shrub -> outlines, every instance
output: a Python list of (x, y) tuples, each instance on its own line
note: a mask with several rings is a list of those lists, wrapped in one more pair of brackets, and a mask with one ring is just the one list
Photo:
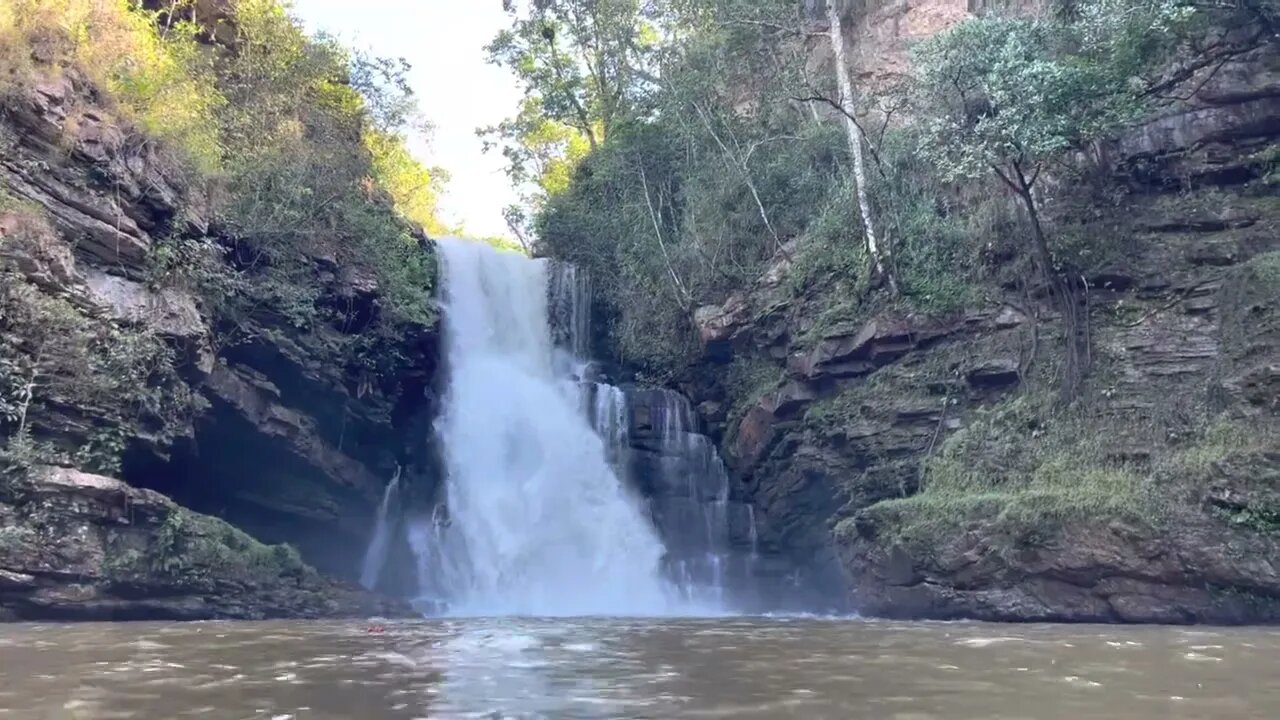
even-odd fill
[(0, 268), (0, 425), (13, 442), (42, 452), (28, 460), (65, 461), (71, 458), (72, 448), (31, 444), (29, 437), (35, 420), (61, 408), (73, 408), (92, 422), (86, 443), (74, 450), (79, 465), (95, 472), (117, 472), (127, 438), (145, 434), (162, 442), (189, 426), (191, 415), (199, 409), (198, 401), (176, 376), (172, 349), (150, 330), (92, 317), (66, 299), (46, 294), (13, 271)]
[[(1161, 511), (1151, 476), (1119, 459), (1098, 428), (1101, 418), (1089, 417), (1075, 408), (1053, 412), (1050, 398), (1041, 394), (1025, 394), (986, 410), (946, 440), (926, 467), (918, 495), (879, 502), (865, 510), (887, 537), (910, 543), (927, 543), (977, 521), (991, 526), (997, 535), (1018, 543), (1053, 532), (1065, 522), (1080, 520), (1098, 521), (1117, 517), (1154, 522)], [(852, 520), (847, 520), (843, 531), (852, 530)]]
[[(404, 80), (405, 64), (353, 55), (328, 38), (308, 38), (278, 0), (234, 0), (226, 7), (233, 18), (224, 28), (202, 27), (189, 18), (197, 9), (191, 0), (181, 0), (151, 12), (130, 0), (14, 0), (0, 9), (0, 90), (32, 83), (42, 76), (72, 66), (91, 79), (125, 119), (136, 125), (142, 137), (175, 158), (175, 166), (209, 187), (214, 212), (237, 241), (224, 279), (214, 279), (207, 272), (202, 288), (218, 288), (207, 303), (241, 315), (257, 313), (304, 328), (324, 318), (316, 303), (323, 291), (317, 280), (316, 261), (331, 261), (370, 272), (377, 279), (384, 309), (390, 321), (431, 322), (432, 261), (412, 232), (412, 223), (440, 233), (435, 204), (444, 176), (411, 158), (404, 138), (411, 125), (413, 98)], [(212, 37), (229, 43), (229, 47), (200, 43)], [(171, 254), (191, 257), (196, 250), (176, 249)], [(156, 268), (172, 265), (172, 258), (159, 258)]]

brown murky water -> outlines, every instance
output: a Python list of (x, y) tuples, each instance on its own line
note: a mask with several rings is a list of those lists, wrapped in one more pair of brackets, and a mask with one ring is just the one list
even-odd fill
[(745, 718), (1043, 719), (1120, 718), (1127, 720), (1280, 718), (1280, 631), (1268, 629), (1208, 629), (905, 623), (807, 619), (720, 619), (679, 621), (599, 620), (465, 620), (390, 624), (382, 634), (370, 634), (366, 623), (260, 623), (0, 625), (0, 718), (20, 720), (135, 718), (256, 718), (300, 720), (447, 718)]

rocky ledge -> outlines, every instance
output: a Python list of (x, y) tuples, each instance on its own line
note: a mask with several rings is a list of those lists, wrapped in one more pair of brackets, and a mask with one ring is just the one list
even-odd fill
[(924, 548), (885, 539), (865, 516), (842, 542), (842, 554), (855, 580), (853, 591), (861, 611), (881, 617), (950, 619), (967, 618), (996, 621), (1045, 621), (1239, 624), (1280, 622), (1280, 569), (1273, 560), (1280, 554), (1280, 542), (1269, 525), (1280, 485), (1280, 452), (1262, 452), (1217, 463), (1201, 481), (1201, 506), (1188, 508), (1164, 528), (1126, 519), (1073, 522), (1061, 528), (1043, 527), (1037, 537), (1012, 537), (994, 521), (972, 520), (950, 533), (937, 535), (935, 546)]
[(296, 551), (286, 545), (266, 546), (218, 519), (188, 511), (156, 492), (132, 487), (118, 480), (64, 468), (37, 468), (26, 480), (11, 484), (0, 497), (0, 619), (116, 620), (169, 619), (173, 620), (404, 616), (413, 614), (408, 605), (376, 596), (353, 586), (323, 577), (300, 559)]
[[(383, 290), (361, 265), (317, 254), (303, 257), (302, 280), (316, 296), (309, 323), (291, 322), (267, 304), (239, 297), (235, 313), (204, 286), (227, 282), (228, 292), (248, 293), (229, 269), (211, 280), (194, 268), (232, 267), (232, 250), (242, 241), (217, 228), (199, 188), (184, 185), (152, 144), (117, 114), (89, 80), (71, 67), (46, 68), (39, 81), (7, 90), (0, 98), (0, 455), (0, 617), (42, 618), (253, 617), (386, 613), (399, 611), (341, 584), (355, 578), (383, 488), (398, 466), (410, 482), (431, 483), (429, 432), (436, 358), (435, 327), (417, 324), (390, 327), (380, 313)], [(74, 467), (120, 479), (112, 480), (67, 470), (27, 472), (31, 463)], [(18, 437), (44, 454), (19, 458)]]

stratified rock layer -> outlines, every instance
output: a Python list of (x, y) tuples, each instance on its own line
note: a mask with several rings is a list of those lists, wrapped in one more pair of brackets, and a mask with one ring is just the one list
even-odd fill
[[(974, 511), (907, 539), (900, 514), (879, 511), (879, 503), (918, 496), (928, 463), (955, 433), (1026, 397), (1053, 395), (1058, 385), (1043, 373), (1060, 350), (1060, 323), (1043, 294), (993, 270), (988, 302), (946, 318), (930, 318), (893, 309), (862, 309), (857, 316), (835, 323), (820, 319), (833, 300), (822, 285), (796, 291), (784, 281), (801, 246), (789, 248), (755, 285), (695, 314), (703, 354), (682, 385), (722, 438), (724, 453), (756, 511), (761, 548), (788, 556), (801, 573), (858, 612), (892, 617), (1145, 622), (1239, 622), (1280, 620), (1276, 522), (1277, 455), (1259, 444), (1177, 472), (1151, 468), (1154, 459), (1181, 451), (1181, 428), (1220, 414), (1261, 438), (1280, 437), (1280, 206), (1276, 205), (1270, 156), (1280, 138), (1280, 64), (1274, 44), (1260, 43), (1188, 82), (1196, 92), (1098, 150), (1095, 159), (1119, 201), (1077, 208), (1079, 231), (1108, 245), (1107, 260), (1084, 272), (1094, 370), (1073, 410), (1093, 419), (1108, 462), (1119, 463), (1177, 497), (1159, 498), (1173, 508), (1158, 518), (1088, 517), (1086, 513), (1012, 535), (1004, 519)], [(724, 378), (746, 366), (777, 379), (737, 396)], [(1036, 443), (1036, 430), (1017, 442)]]
[[(0, 484), (17, 482), (0, 522), (0, 536), (56, 538), (0, 554), (0, 611), (25, 617), (247, 617), (342, 614), (379, 606), (313, 574), (272, 582), (259, 567), (249, 579), (221, 575), (216, 567), (174, 580), (145, 562), (118, 576), (120, 546), (145, 552), (161, 539), (168, 518), (217, 516), (264, 542), (294, 545), (307, 565), (335, 577), (354, 580), (385, 482), (402, 466), (406, 477), (429, 486), (433, 481), (429, 442), (436, 357), (435, 328), (414, 326), (374, 339), (380, 288), (358, 267), (337, 267), (330, 258), (310, 258), (318, 308), (342, 308), (332, 323), (318, 312), (315, 325), (302, 329), (268, 312), (228, 319), (190, 287), (156, 282), (154, 254), (169, 243), (203, 241), (213, 254), (237, 241), (210, 227), (206, 204), (197, 192), (175, 180), (171, 165), (102, 102), (95, 88), (71, 68), (38, 68), (44, 79), (7, 91), (0, 106), (0, 193), (10, 209), (0, 211), (0, 262), (50, 298), (66, 301), (92, 322), (142, 330), (163, 339), (178, 356), (176, 385), (164, 391), (196, 397), (190, 417), (127, 439), (120, 480), (110, 491), (11, 472)], [(38, 440), (73, 454), (106, 425), (101, 408), (53, 400), (33, 407), (25, 427)], [(117, 508), (147, 507), (146, 514), (116, 527)], [(200, 520), (199, 535), (224, 533), (220, 520)], [(75, 551), (64, 529), (83, 535), (83, 552)], [(175, 511), (159, 492), (195, 512)], [(411, 565), (401, 552), (400, 575), (412, 575)], [(397, 367), (367, 360), (394, 356)], [(235, 541), (249, 554), (259, 547)], [(360, 361), (349, 349), (364, 347)]]
[(323, 577), (302, 562), (296, 552), (284, 546), (267, 547), (221, 521), (185, 510), (155, 491), (133, 488), (118, 480), (62, 468), (38, 468), (27, 481), (8, 485), (0, 499), (0, 615), (12, 619), (253, 619), (285, 617), (404, 616), (410, 612), (405, 604), (376, 597), (361, 589)]

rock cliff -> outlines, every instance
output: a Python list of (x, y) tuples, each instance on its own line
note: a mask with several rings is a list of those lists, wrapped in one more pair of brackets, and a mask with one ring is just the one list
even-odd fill
[(62, 468), (38, 468), (24, 481), (7, 484), (0, 502), (0, 619), (129, 620), (263, 619), (276, 617), (391, 616), (407, 614), (408, 608), (396, 601), (382, 599), (317, 573), (286, 545), (268, 547), (222, 521), (188, 511), (155, 491), (135, 488), (115, 479)]
[[(890, 304), (864, 303), (853, 313), (831, 313), (841, 286), (820, 282), (798, 288), (788, 280), (804, 247), (793, 246), (750, 288), (695, 313), (702, 356), (680, 383), (720, 434), (723, 450), (756, 510), (761, 547), (786, 555), (815, 583), (859, 612), (884, 616), (1013, 620), (1233, 622), (1280, 620), (1274, 501), (1280, 431), (1280, 273), (1280, 205), (1276, 204), (1274, 156), (1280, 132), (1280, 66), (1273, 42), (1248, 44), (1188, 81), (1186, 98), (1082, 159), (1102, 177), (1106, 193), (1083, 196), (1058, 185), (1051, 190), (1060, 226), (1100, 252), (1081, 261), (1093, 370), (1084, 393), (1065, 408), (1054, 400), (1061, 325), (1042, 292), (1010, 276), (999, 235), (990, 239), (984, 300), (948, 317), (926, 317)], [(865, 17), (866, 33), (918, 14), (914, 7)]]
[[(357, 268), (321, 256), (306, 259), (328, 320), (303, 327), (267, 312), (230, 315), (197, 292), (190, 272), (162, 272), (164, 267), (192, 270), (226, 255), (238, 241), (210, 223), (200, 188), (172, 178), (156, 148), (113, 114), (91, 83), (69, 68), (5, 96), (0, 112), (0, 257), (6, 285), (2, 317), (6, 431), (21, 431), (69, 467), (51, 469), (9, 468), (3, 506), (0, 611), (24, 617), (247, 617), (357, 613), (390, 610), (340, 583), (354, 578), (382, 489), (398, 466), (419, 479), (430, 473), (425, 424), (432, 413), (436, 328), (416, 325), (394, 338), (380, 330), (378, 285)], [(118, 480), (80, 474), (70, 467), (102, 467)], [(292, 544), (306, 565), (288, 548), (268, 549), (258, 542)], [(121, 552), (141, 558), (140, 565), (122, 567)], [(340, 580), (320, 579), (312, 566)]]

